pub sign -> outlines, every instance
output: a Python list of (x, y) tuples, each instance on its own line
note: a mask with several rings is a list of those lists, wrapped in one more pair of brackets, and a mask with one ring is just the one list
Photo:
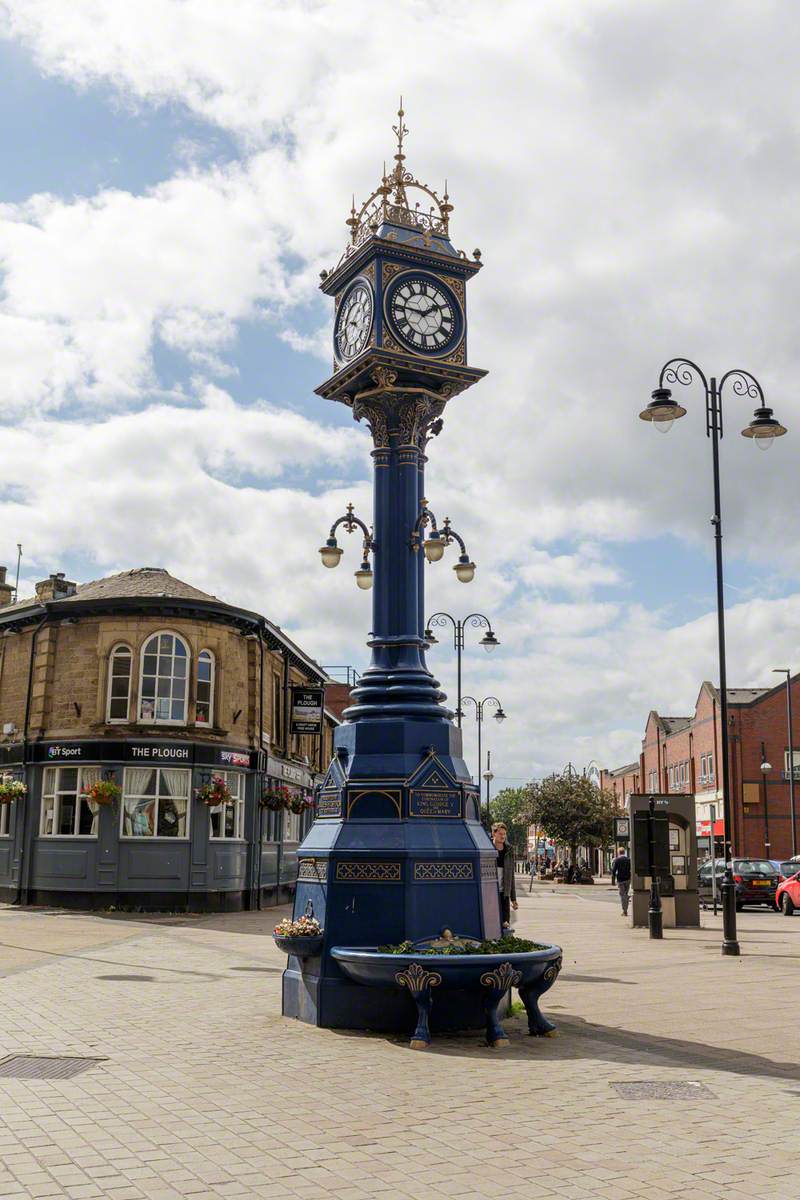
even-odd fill
[(322, 727), (322, 716), (324, 700), (324, 689), (293, 685), (291, 689), (291, 734), (320, 734)]

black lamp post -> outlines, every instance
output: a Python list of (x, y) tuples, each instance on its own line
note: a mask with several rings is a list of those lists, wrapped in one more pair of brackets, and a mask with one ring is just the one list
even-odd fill
[(703, 385), (706, 403), (706, 433), (712, 444), (714, 511), (711, 522), (714, 527), (719, 661), (723, 809), (726, 869), (722, 886), (723, 920), (722, 955), (740, 955), (736, 929), (735, 890), (731, 867), (733, 851), (732, 802), (730, 790), (729, 743), (724, 612), (721, 500), (719, 461), (719, 443), (723, 435), (722, 396), (725, 386), (729, 381), (733, 394), (757, 401), (752, 421), (741, 432), (762, 449), (768, 449), (774, 439), (788, 432), (772, 415), (772, 409), (767, 407), (761, 386), (751, 373), (738, 369), (728, 371), (719, 381), (713, 376), (708, 380), (698, 365), (688, 359), (674, 358), (662, 366), (658, 386), (652, 393), (651, 403), (639, 414), (641, 419), (652, 422), (661, 432), (668, 432), (675, 420), (685, 415), (686, 410), (673, 399), (668, 384), (690, 385), (698, 379)]
[(787, 718), (788, 752), (788, 771), (790, 806), (792, 856), (797, 856), (796, 818), (794, 779), (793, 721), (792, 716), (791, 675), (790, 669), (773, 669), (773, 673), (786, 674)]
[[(463, 704), (469, 703), (474, 706), (476, 715), (478, 739), (478, 769), (477, 776), (479, 788), (482, 768), (482, 726), (484, 715), (484, 709), (487, 705), (493, 707), (497, 710), (493, 715), (494, 719), (500, 724), (506, 719), (506, 715), (499, 700), (494, 696), (488, 696), (479, 701), (470, 695), (462, 697), (462, 703), (459, 707), (459, 717), (463, 712)], [(490, 781), (487, 780), (487, 825), (489, 818), (488, 786)]]
[(434, 628), (446, 626), (448, 620), (453, 626), (454, 647), (457, 658), (457, 709), (456, 713), (457, 725), (461, 727), (462, 714), (461, 710), (462, 690), (462, 655), (465, 645), (465, 630), (468, 626), (487, 630), (479, 642), (488, 653), (500, 644), (491, 627), (489, 619), (481, 613), (473, 613), (460, 620), (445, 612), (436, 612), (428, 619), (423, 637), (429, 647), (439, 642), (434, 633)]
[(770, 764), (767, 759), (764, 740), (761, 743), (761, 759), (760, 768), (762, 775), (764, 810), (765, 858), (771, 859), (771, 846), (769, 832), (768, 799), (767, 784), (767, 773), (772, 769)]

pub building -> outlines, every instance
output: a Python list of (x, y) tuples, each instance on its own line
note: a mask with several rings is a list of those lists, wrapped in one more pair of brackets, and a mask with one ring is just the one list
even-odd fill
[[(58, 573), (37, 584), (35, 597), (11, 603), (12, 591), (0, 567), (0, 788), (11, 779), (25, 784), (25, 793), (0, 804), (0, 899), (25, 904), (53, 904), (84, 908), (137, 907), (175, 911), (255, 908), (283, 902), (293, 893), (297, 875), (297, 848), (313, 820), (313, 792), (331, 755), (335, 716), (324, 708), (325, 671), (267, 618), (224, 602), (156, 568), (138, 568), (78, 586)], [(228, 789), (223, 803), (208, 805), (196, 793), (220, 776)], [(121, 789), (105, 804), (85, 793), (106, 780)]]

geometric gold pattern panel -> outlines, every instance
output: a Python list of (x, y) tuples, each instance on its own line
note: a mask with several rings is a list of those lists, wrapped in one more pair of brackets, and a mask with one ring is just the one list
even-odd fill
[(323, 883), (327, 881), (328, 875), (328, 863), (326, 859), (303, 858), (300, 862), (298, 872), (298, 879)]
[(415, 882), (468, 881), (474, 880), (473, 863), (460, 861), (452, 862), (415, 862), (413, 875)]
[(402, 867), (400, 862), (371, 861), (363, 862), (339, 861), (336, 865), (336, 873), (335, 877), (337, 881), (358, 882), (397, 883), (402, 882)]

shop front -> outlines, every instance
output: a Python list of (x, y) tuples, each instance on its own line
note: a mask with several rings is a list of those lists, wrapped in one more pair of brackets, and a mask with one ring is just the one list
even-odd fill
[(314, 792), (315, 778), (309, 768), (269, 756), (266, 760), (262, 794), (260, 842), (261, 846), (259, 885), (261, 904), (274, 904), (286, 901), (294, 894), (298, 868), (297, 849), (314, 820)]
[[(27, 796), (6, 806), (0, 833), (0, 893), (6, 899), (83, 907), (140, 906), (152, 909), (236, 909), (248, 906), (248, 873), (254, 818), (260, 798), (258, 754), (232, 747), (190, 741), (116, 740), (38, 742), (29, 747), (28, 764), (23, 766), (21, 746), (16, 755), (20, 762), (0, 764), (6, 775), (10, 769), (27, 784)], [(224, 802), (209, 806), (196, 793), (215, 777), (224, 780)]]

